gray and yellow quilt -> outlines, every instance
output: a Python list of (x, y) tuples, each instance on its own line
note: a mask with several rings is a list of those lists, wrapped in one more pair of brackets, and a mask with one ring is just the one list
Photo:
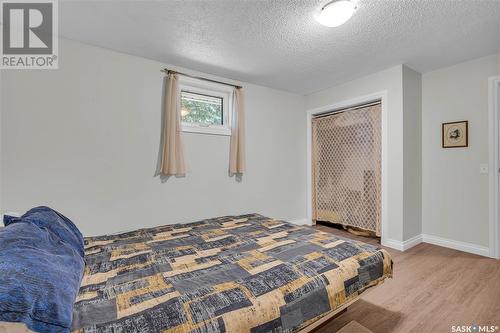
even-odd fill
[(185, 333), (248, 332), (295, 332), (334, 310), (355, 297), (368, 287), (377, 284), (392, 274), (392, 260), (385, 250), (306, 227), (251, 214), (210, 219), (188, 224), (169, 225), (115, 235), (85, 238), (85, 255), (86, 265), (81, 287), (74, 307), (73, 332), (168, 332)]

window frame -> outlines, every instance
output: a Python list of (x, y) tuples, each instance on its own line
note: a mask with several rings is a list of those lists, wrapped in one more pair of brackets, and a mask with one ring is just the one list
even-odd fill
[(182, 132), (216, 135), (231, 136), (231, 130), (232, 113), (233, 103), (233, 88), (229, 86), (206, 81), (189, 77), (182, 76), (179, 80), (179, 92), (178, 97), (179, 101), (179, 105), (181, 105), (181, 96), (182, 92), (186, 92), (215, 97), (222, 98), (222, 115), (223, 125), (211, 125), (205, 126), (181, 121)]

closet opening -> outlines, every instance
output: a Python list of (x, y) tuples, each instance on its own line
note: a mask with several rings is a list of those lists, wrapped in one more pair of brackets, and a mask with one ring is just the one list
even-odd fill
[(311, 115), (310, 121), (311, 195), (311, 217), (314, 223), (330, 225), (344, 229), (356, 235), (380, 238), (382, 233), (382, 100), (379, 99), (364, 103)]

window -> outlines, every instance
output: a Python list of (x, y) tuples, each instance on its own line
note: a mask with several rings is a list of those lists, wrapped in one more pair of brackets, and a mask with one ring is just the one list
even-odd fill
[(181, 110), (182, 122), (194, 125), (201, 126), (224, 125), (223, 106), (223, 98), (214, 96), (204, 95), (193, 93), (186, 91), (181, 91)]
[(188, 132), (223, 135), (231, 135), (230, 123), (233, 92), (232, 87), (187, 77), (180, 78), (180, 97), (182, 130)]

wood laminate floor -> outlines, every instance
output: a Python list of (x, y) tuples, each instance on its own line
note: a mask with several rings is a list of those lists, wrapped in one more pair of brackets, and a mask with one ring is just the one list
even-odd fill
[[(386, 248), (392, 256), (394, 263), (394, 275), (392, 279), (386, 279), (384, 283), (365, 292), (359, 301), (350, 306), (347, 311), (318, 329), (314, 333), (335, 332), (352, 320), (355, 320), (375, 333), (417, 333), (442, 333), (452, 332), (452, 325), (483, 325), (500, 327), (500, 261), (429, 244), (422, 243), (404, 252)], [(316, 225), (317, 229), (370, 243), (378, 244), (378, 240), (357, 236), (325, 225)], [(498, 328), (493, 332), (500, 332)]]

